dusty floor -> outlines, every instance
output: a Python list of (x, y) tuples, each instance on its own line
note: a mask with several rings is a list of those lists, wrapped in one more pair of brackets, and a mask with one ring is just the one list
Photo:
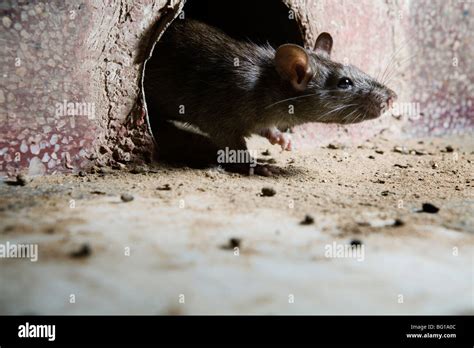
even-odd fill
[[(200, 170), (159, 166), (137, 174), (113, 170), (98, 174), (40, 177), (22, 187), (0, 183), (0, 243), (38, 243), (39, 261), (11, 258), (0, 259), (0, 314), (126, 314), (281, 313), (334, 314), (367, 313), (454, 314), (473, 313), (474, 177), (474, 143), (472, 135), (454, 138), (389, 141), (381, 137), (359, 147), (305, 150), (284, 153), (260, 139), (252, 139), (252, 145), (270, 152), (277, 165), (287, 169), (286, 175), (269, 178), (229, 174), (216, 169)], [(358, 241), (364, 246), (364, 259), (327, 257), (328, 246), (350, 244)], [(419, 212), (423, 203), (430, 203), (441, 209), (436, 213)], [(276, 193), (273, 197), (261, 197), (262, 187), (272, 187)], [(405, 146), (407, 150), (419, 150), (418, 154), (395, 152), (394, 146)], [(119, 196), (125, 193), (133, 195), (133, 201), (123, 202)], [(308, 213), (315, 223), (300, 224)]]

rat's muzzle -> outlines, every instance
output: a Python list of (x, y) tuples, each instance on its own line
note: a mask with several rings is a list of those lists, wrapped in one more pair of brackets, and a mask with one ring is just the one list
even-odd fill
[(396, 102), (397, 98), (398, 98), (397, 94), (393, 91), (392, 90), (388, 90), (388, 95), (385, 102), (386, 108), (383, 110), (385, 111), (391, 108), (392, 107), (394, 102)]

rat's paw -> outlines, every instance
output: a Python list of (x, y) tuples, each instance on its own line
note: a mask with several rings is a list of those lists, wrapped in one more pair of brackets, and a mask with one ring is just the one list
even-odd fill
[(290, 134), (280, 132), (276, 127), (273, 127), (262, 130), (260, 134), (268, 139), (271, 144), (273, 145), (277, 144), (281, 146), (282, 150), (291, 151), (292, 147), (291, 136)]
[(279, 143), (281, 146), (282, 150), (291, 151), (292, 149), (292, 139), (290, 134), (285, 133), (281, 133), (281, 140)]
[(260, 135), (268, 139), (271, 144), (273, 145), (278, 143), (279, 139), (279, 134), (280, 132), (274, 127), (270, 128), (263, 129), (260, 131)]

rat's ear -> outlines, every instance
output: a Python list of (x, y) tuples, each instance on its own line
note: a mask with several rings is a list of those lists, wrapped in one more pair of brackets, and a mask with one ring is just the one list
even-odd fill
[(303, 48), (297, 45), (291, 44), (284, 44), (279, 47), (276, 52), (274, 61), (276, 69), (282, 78), (290, 82), (294, 89), (298, 91), (304, 91), (313, 75), (309, 61), (309, 56)]
[(330, 55), (332, 50), (333, 42), (332, 36), (328, 33), (327, 32), (323, 32), (318, 36), (314, 49), (316, 51), (322, 51)]

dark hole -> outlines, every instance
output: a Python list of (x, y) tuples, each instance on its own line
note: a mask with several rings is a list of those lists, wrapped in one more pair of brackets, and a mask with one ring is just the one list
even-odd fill
[[(185, 19), (196, 19), (219, 28), (235, 39), (242, 40), (249, 40), (258, 44), (266, 44), (267, 42), (275, 48), (284, 43), (295, 43), (303, 46), (304, 42), (300, 29), (290, 10), (282, 1), (274, 0), (240, 0), (236, 2), (231, 2), (219, 0), (188, 0), (183, 8)], [(147, 83), (147, 72), (153, 69), (154, 60), (152, 57), (147, 63), (145, 71), (145, 81), (144, 86), (150, 127), (157, 144), (157, 158), (161, 161), (183, 164), (193, 167), (206, 167), (216, 160), (216, 148), (207, 138), (175, 127), (171, 124), (164, 124), (158, 121), (160, 110), (155, 108), (151, 103), (153, 90)], [(159, 49), (155, 49), (152, 56), (159, 55)]]
[(268, 41), (273, 47), (277, 47), (282, 44), (287, 43), (292, 43), (303, 45), (303, 40), (298, 25), (294, 19), (290, 19), (290, 10), (282, 1), (272, 0), (240, 0), (237, 2), (233, 2), (218, 0), (189, 0), (184, 8), (185, 16), (191, 18), (197, 19), (212, 25), (218, 27), (229, 35), (237, 39), (245, 40), (249, 39), (258, 44), (263, 44)]

